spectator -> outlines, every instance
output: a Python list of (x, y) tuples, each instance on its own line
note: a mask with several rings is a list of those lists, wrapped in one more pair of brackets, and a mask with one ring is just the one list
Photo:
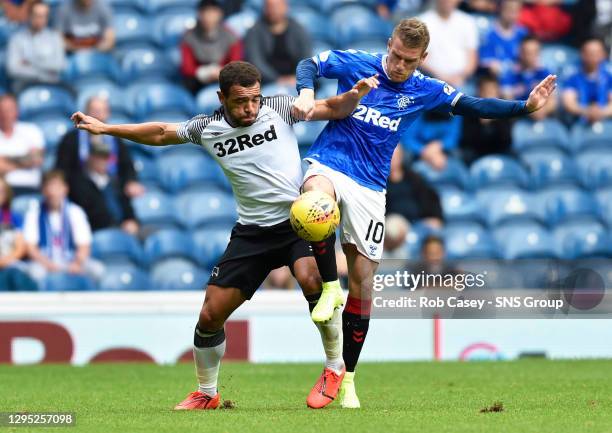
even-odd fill
[[(542, 80), (548, 76), (551, 72), (540, 64), (540, 42), (534, 37), (528, 36), (521, 42), (519, 58), (519, 63), (510, 71), (503, 75), (500, 81), (502, 88), (502, 94), (504, 98), (513, 99), (526, 100), (534, 87)], [(557, 101), (555, 97), (551, 97), (546, 106), (530, 115), (533, 120), (541, 120), (552, 114), (557, 109)]]
[(439, 197), (436, 191), (430, 187), (422, 177), (408, 167), (404, 162), (404, 153), (401, 145), (398, 145), (395, 150), (391, 162), (390, 173), (387, 184), (386, 215), (397, 214), (402, 216), (408, 221), (412, 223), (421, 221), (433, 228), (441, 228), (443, 223), (442, 211)]
[(4, 176), (13, 189), (14, 194), (31, 193), (38, 192), (41, 176), (41, 168), (43, 161), (44, 139), (43, 135), (39, 128), (33, 124), (18, 121), (18, 109), (17, 102), (14, 96), (9, 94), (0, 95), (0, 175)]
[(264, 281), (263, 286), (268, 289), (278, 289), (293, 290), (297, 288), (296, 281), (293, 276), (290, 270), (287, 266), (283, 266), (283, 267), (272, 270)]
[(7, 74), (11, 78), (13, 92), (18, 93), (28, 85), (42, 83), (59, 83), (60, 75), (65, 65), (64, 41), (59, 33), (48, 28), (49, 6), (41, 1), (37, 1), (31, 6), (29, 20), (29, 27), (22, 30), (12, 36), (9, 40), (7, 54)]
[(493, 15), (498, 12), (499, 5), (502, 0), (463, 0), (460, 6), (460, 9), (465, 12), (471, 14), (478, 14)]
[[(421, 247), (421, 260), (412, 271), (413, 274), (422, 274), (424, 277), (420, 279), (421, 285), (417, 288), (455, 288), (446, 284), (444, 276), (457, 274), (458, 270), (448, 264), (445, 259), (446, 255), (445, 247), (443, 239), (439, 235), (431, 234), (424, 238)], [(436, 278), (433, 276), (438, 276), (443, 278)]]
[(562, 95), (562, 100), (564, 108), (569, 114), (580, 117), (582, 121), (592, 123), (603, 120), (612, 116), (612, 75), (607, 67), (605, 46), (600, 39), (591, 38), (582, 45), (581, 52), (581, 69), (570, 75), (565, 84), (565, 89)]
[(376, 7), (377, 12), (380, 17), (387, 20), (390, 20), (396, 23), (408, 16), (414, 16), (420, 13), (424, 6), (425, 0), (378, 0)]
[(9, 20), (13, 22), (20, 23), (25, 23), (28, 19), (29, 10), (30, 6), (38, 0), (0, 0), (1, 9), (5, 17)]
[(295, 86), (295, 70), (299, 60), (311, 56), (311, 40), (305, 29), (295, 20), (288, 16), (288, 6), (286, 0), (265, 0), (263, 15), (247, 33), (245, 37), (245, 53), (247, 60), (254, 64), (261, 72), (264, 83), (275, 82), (282, 85)]
[(21, 269), (23, 264), (19, 262), (26, 254), (26, 244), (22, 232), (22, 219), (11, 211), (12, 190), (4, 178), (0, 177), (0, 288), (7, 290), (36, 290), (36, 284)]
[[(463, 124), (463, 132), (460, 143), (462, 158), (468, 165), (482, 156), (490, 154), (503, 154), (510, 153), (512, 140), (511, 136), (512, 124), (509, 119), (488, 119), (472, 118), (465, 117)], [(495, 76), (490, 74), (480, 77), (478, 83), (478, 96), (482, 98), (500, 98), (500, 88), (498, 80)]]
[(498, 19), (486, 36), (483, 44), (480, 49), (480, 59), (481, 65), (490, 70), (498, 76), (511, 69), (518, 59), (521, 40), (527, 35), (527, 30), (523, 27), (517, 24), (522, 5), (522, 0), (504, 0), (501, 4)]
[(472, 17), (461, 11), (457, 10), (457, 6), (460, 0), (436, 0), (435, 9), (426, 12), (420, 17), (428, 27), (431, 37), (427, 58), (424, 65), (424, 70), (431, 75), (454, 86), (460, 87), (470, 78), (477, 68), (478, 60), (478, 32), (476, 23)]
[(28, 253), (32, 261), (28, 269), (31, 277), (40, 284), (49, 272), (67, 272), (73, 274), (83, 274), (97, 280), (101, 277), (104, 271), (104, 265), (90, 258), (92, 236), (90, 227), (85, 214), (81, 208), (67, 200), (68, 192), (68, 186), (61, 171), (51, 171), (46, 173), (43, 180), (42, 191), (43, 197), (38, 206), (32, 206), (25, 216), (24, 234), (27, 245)]
[(217, 81), (221, 67), (228, 63), (242, 58), (242, 43), (228, 28), (223, 25), (223, 10), (218, 0), (200, 0), (197, 10), (198, 18), (196, 27), (186, 33), (181, 44), (181, 52), (182, 58), (181, 71), (184, 77), (186, 86), (194, 95), (204, 86)]
[[(134, 198), (144, 193), (144, 187), (137, 180), (132, 160), (126, 145), (122, 140), (109, 136), (94, 136), (84, 131), (75, 129), (67, 133), (62, 139), (57, 152), (56, 168), (64, 172), (69, 185), (75, 184), (75, 176), (87, 172), (87, 165), (93, 141), (102, 140), (110, 149), (110, 155), (107, 161), (107, 173), (112, 184), (120, 186), (127, 198)], [(107, 100), (99, 97), (93, 97), (87, 103), (86, 110), (87, 114), (106, 123), (110, 116), (110, 108)]]
[(67, 50), (73, 52), (84, 49), (89, 49), (94, 48), (100, 51), (106, 52), (113, 49), (115, 42), (115, 35), (112, 26), (112, 16), (110, 8), (101, 0), (66, 0), (59, 9), (57, 19), (58, 30), (63, 34)]
[(523, 25), (533, 34), (539, 39), (543, 41), (554, 41), (558, 40), (569, 33), (572, 25), (572, 21), (571, 17), (562, 7), (564, 0), (525, 0), (525, 5), (522, 10), (518, 21)]
[(443, 170), (446, 166), (448, 153), (453, 152), (458, 146), (461, 133), (462, 118), (453, 116), (447, 113), (427, 112), (417, 119), (402, 137), (401, 141), (404, 147), (414, 155), (427, 163), (436, 170)]

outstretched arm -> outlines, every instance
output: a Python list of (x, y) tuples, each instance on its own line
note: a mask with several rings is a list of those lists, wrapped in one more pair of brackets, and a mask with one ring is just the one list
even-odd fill
[(463, 95), (458, 100), (453, 110), (453, 114), (465, 115), (490, 119), (511, 117), (529, 114), (538, 110), (545, 106), (549, 98), (556, 88), (556, 75), (549, 75), (534, 88), (526, 101), (509, 101), (493, 98), (477, 98)]
[(144, 144), (156, 146), (184, 143), (177, 135), (177, 130), (180, 124), (157, 122), (152, 122), (137, 124), (127, 124), (111, 125), (103, 123), (97, 119), (80, 112), (76, 112), (70, 117), (76, 128), (85, 130), (95, 135), (106, 134)]
[[(369, 93), (369, 91), (378, 87), (379, 83), (378, 78), (378, 74), (373, 76), (359, 80), (350, 91), (344, 93), (327, 99), (315, 101), (315, 106), (309, 120), (328, 120), (341, 119), (347, 117), (354, 111), (362, 97)], [(294, 103), (294, 116), (296, 117), (295, 107)]]

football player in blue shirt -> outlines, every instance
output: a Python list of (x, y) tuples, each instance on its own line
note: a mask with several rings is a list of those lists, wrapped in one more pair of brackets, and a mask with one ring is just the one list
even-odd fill
[[(387, 54), (374, 54), (355, 50), (323, 52), (311, 58), (302, 60), (297, 69), (298, 98), (294, 104), (294, 115), (308, 120), (312, 116), (314, 105), (314, 84), (318, 77), (338, 79), (338, 91), (344, 91), (360, 78), (378, 74), (380, 83), (378, 88), (364, 97), (351, 116), (341, 120), (329, 122), (310, 149), (306, 159), (310, 164), (302, 187), (304, 191), (317, 190), (326, 192), (337, 200), (342, 214), (341, 241), (347, 260), (349, 275), (349, 295), (342, 316), (344, 341), (343, 356), (347, 371), (341, 388), (341, 402), (343, 407), (360, 407), (354, 386), (354, 371), (368, 330), (373, 278), (382, 254), (385, 216), (385, 190), (392, 154), (402, 135), (422, 112), (432, 110), (489, 118), (496, 118), (525, 115), (542, 108), (555, 89), (556, 77), (551, 75), (536, 86), (526, 101), (508, 101), (497, 99), (481, 99), (462, 94), (447, 83), (425, 76), (417, 70), (426, 58), (430, 35), (425, 24), (416, 18), (403, 19), (395, 28), (389, 41)], [(334, 246), (335, 234), (324, 241), (311, 245), (324, 283), (322, 296), (311, 314), (314, 321), (329, 320), (343, 300), (336, 269)]]

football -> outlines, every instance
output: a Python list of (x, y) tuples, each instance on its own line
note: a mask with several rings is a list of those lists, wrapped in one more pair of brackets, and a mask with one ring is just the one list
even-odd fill
[(292, 205), (290, 212), (290, 220), (293, 230), (302, 238), (308, 241), (318, 242), (323, 240), (330, 236), (336, 229), (340, 221), (340, 212), (336, 201), (329, 195), (320, 191), (309, 191), (299, 196)]

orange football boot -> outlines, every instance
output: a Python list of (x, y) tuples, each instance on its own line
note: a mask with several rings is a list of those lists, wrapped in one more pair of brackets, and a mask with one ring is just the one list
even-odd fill
[(331, 369), (325, 368), (319, 379), (313, 387), (307, 398), (307, 406), (314, 409), (323, 408), (332, 402), (336, 397), (345, 374), (346, 370), (347, 369), (343, 368), (341, 374), (337, 374)]
[(174, 407), (174, 410), (210, 410), (215, 409), (219, 406), (220, 402), (220, 395), (218, 392), (215, 396), (211, 396), (198, 391), (196, 391), (189, 394), (186, 399)]

